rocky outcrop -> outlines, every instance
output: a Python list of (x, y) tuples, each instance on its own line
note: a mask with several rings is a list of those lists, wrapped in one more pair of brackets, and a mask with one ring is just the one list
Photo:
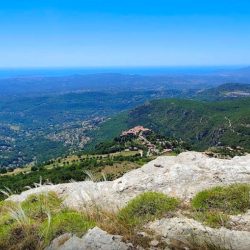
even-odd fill
[[(139, 169), (133, 170), (115, 181), (94, 183), (90, 181), (44, 186), (26, 191), (19, 195), (12, 195), (9, 200), (20, 202), (24, 201), (29, 195), (53, 191), (63, 198), (65, 205), (72, 208), (83, 209), (88, 205), (94, 204), (106, 208), (115, 209), (124, 206), (129, 200), (146, 191), (158, 191), (174, 197), (178, 197), (186, 202), (198, 192), (205, 189), (220, 185), (227, 185), (235, 183), (250, 183), (250, 155), (236, 157), (230, 160), (214, 158), (211, 158), (202, 153), (192, 152), (186, 152), (176, 156), (162, 156), (150, 162)], [(230, 220), (231, 226), (234, 230), (230, 230), (225, 228), (215, 229), (205, 226), (194, 220), (183, 217), (181, 213), (173, 218), (163, 218), (146, 225), (145, 231), (150, 230), (152, 240), (150, 243), (150, 249), (161, 249), (157, 246), (164, 244), (165, 249), (199, 249), (217, 249), (246, 250), (250, 249), (250, 212), (243, 215), (231, 216)], [(82, 238), (69, 234), (64, 234), (53, 241), (47, 250), (77, 250), (90, 249), (92, 250), (103, 249), (101, 250), (130, 249), (134, 246), (122, 242), (122, 237), (111, 235), (96, 227), (88, 231)]]
[(154, 233), (162, 237), (162, 240), (165, 241), (168, 246), (173, 247), (177, 249), (183, 249), (182, 246), (186, 247), (185, 249), (217, 249), (240, 250), (250, 250), (250, 232), (242, 231), (238, 231), (230, 230), (225, 228), (215, 229), (207, 227), (196, 221), (192, 219), (182, 218), (163, 218), (165, 219), (158, 220), (147, 225), (147, 228), (151, 229)]
[[(150, 223), (145, 226), (145, 229), (150, 232), (155, 239), (150, 242), (150, 249), (162, 249), (163, 244), (164, 242), (164, 249), (214, 249), (237, 250), (250, 250), (250, 232), (230, 230), (225, 228), (216, 229), (205, 226), (195, 220), (182, 217), (176, 218), (164, 218)], [(91, 229), (81, 238), (71, 234), (64, 234), (53, 240), (50, 246), (45, 249), (48, 250), (84, 250), (88, 249), (95, 250), (124, 250), (135, 249), (131, 243), (124, 243), (121, 236), (111, 235), (102, 230), (97, 227)], [(148, 236), (146, 233), (141, 232), (140, 234)], [(139, 249), (144, 250), (141, 247)]]
[(87, 250), (85, 249), (94, 250), (127, 250), (132, 249), (133, 246), (130, 244), (126, 244), (122, 242), (122, 238), (121, 236), (111, 235), (109, 234), (97, 227), (94, 228), (89, 230), (82, 238), (78, 238), (77, 236), (68, 234), (65, 234), (53, 240), (53, 241), (50, 246), (45, 249), (48, 250)]
[(10, 196), (9, 200), (20, 202), (25, 200), (31, 194), (52, 191), (56, 192), (59, 196), (64, 198), (65, 205), (72, 207), (81, 209), (87, 204), (95, 203), (106, 208), (115, 208), (124, 206), (130, 199), (143, 192), (148, 191), (159, 191), (171, 196), (178, 197), (187, 201), (191, 198), (198, 192), (204, 189), (220, 185), (225, 185), (235, 183), (250, 183), (250, 155), (237, 157), (230, 160), (224, 159), (211, 158), (202, 153), (194, 152), (184, 152), (177, 156), (161, 156), (138, 169), (131, 171), (115, 181), (94, 183), (90, 181), (63, 184), (47, 186), (43, 186), (38, 188), (26, 191), (19, 195)]

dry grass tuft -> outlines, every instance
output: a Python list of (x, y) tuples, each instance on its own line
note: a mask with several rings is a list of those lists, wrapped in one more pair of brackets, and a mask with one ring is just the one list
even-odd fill
[(97, 206), (93, 206), (90, 208), (86, 208), (86, 209), (85, 213), (88, 219), (95, 222), (98, 227), (112, 235), (121, 235), (123, 238), (125, 242), (129, 242), (133, 244), (133, 246), (140, 246), (145, 248), (149, 248), (149, 244), (152, 239), (151, 237), (143, 236), (143, 237), (138, 233), (142, 227), (132, 227), (125, 221), (121, 220), (118, 216), (116, 211), (108, 211), (101, 208)]

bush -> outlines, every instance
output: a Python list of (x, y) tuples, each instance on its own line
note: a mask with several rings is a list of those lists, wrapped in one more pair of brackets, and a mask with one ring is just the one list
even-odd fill
[(44, 193), (37, 195), (32, 195), (27, 198), (23, 203), (22, 201), (22, 207), (26, 215), (33, 219), (37, 219), (42, 220), (47, 219), (47, 213), (54, 214), (58, 212), (60, 212), (61, 208), (62, 201), (54, 192), (50, 192), (48, 193)]
[(83, 234), (90, 228), (94, 227), (95, 224), (89, 219), (81, 213), (67, 210), (61, 206), (62, 201), (55, 193), (51, 192), (49, 193), (44, 193), (37, 195), (30, 195), (25, 201), (18, 205), (16, 203), (4, 201), (0, 202), (0, 249), (31, 249), (35, 250), (42, 249), (49, 244), (52, 239), (59, 235), (67, 232), (79, 235), (79, 236)]
[(31, 171), (38, 171), (40, 169), (36, 166), (32, 166), (31, 169)]
[(10, 230), (8, 235), (5, 239), (5, 241), (0, 242), (0, 247), (2, 243), (2, 249), (8, 249), (12, 250), (16, 249), (25, 250), (35, 250), (42, 249), (41, 247), (42, 243), (39, 236), (37, 227), (34, 222), (34, 224), (28, 224), (24, 226), (17, 223), (16, 223), (12, 225), (11, 230)]
[(175, 210), (179, 202), (177, 199), (169, 197), (161, 193), (155, 192), (147, 192), (140, 195), (129, 202), (126, 207), (125, 207), (119, 212), (118, 217), (120, 220), (124, 221), (130, 225), (130, 226), (134, 226), (142, 224), (160, 217), (166, 213), (170, 211)]
[(44, 223), (43, 224), (41, 228), (45, 235), (45, 242), (49, 242), (53, 239), (62, 234), (67, 233), (65, 232), (76, 234), (77, 236), (81, 236), (89, 229), (94, 227), (95, 223), (92, 221), (87, 219), (86, 216), (74, 211), (64, 211), (52, 217), (51, 221), (49, 224), (48, 222)]
[(8, 201), (4, 201), (0, 203), (0, 248), (1, 249), (37, 249), (38, 241), (39, 237), (36, 228), (35, 223), (32, 225), (31, 221), (23, 214), (21, 208), (15, 203)]
[(5, 168), (0, 168), (0, 174), (4, 174), (7, 173), (7, 169)]
[(0, 204), (0, 242), (4, 239), (9, 232), (11, 228), (15, 221), (12, 218), (9, 213), (10, 209), (14, 209), (17, 207), (15, 203), (8, 201), (1, 201)]
[(229, 186), (223, 187), (216, 187), (200, 192), (193, 198), (192, 203), (192, 207), (197, 210), (202, 212), (206, 211), (210, 211), (214, 210), (228, 214), (234, 214), (245, 213), (250, 207), (250, 185), (244, 184), (234, 184)]
[(13, 221), (12, 223), (11, 218), (8, 214), (4, 213), (6, 214), (1, 214), (0, 219), (0, 250), (1, 248), (1, 244), (2, 246), (3, 242), (6, 242), (6, 240), (9, 236), (10, 234), (11, 228)]
[(209, 226), (215, 228), (222, 227), (226, 227), (228, 226), (229, 216), (220, 212), (212, 211), (208, 211), (204, 212), (199, 212), (195, 214), (194, 218), (199, 221), (200, 221)]

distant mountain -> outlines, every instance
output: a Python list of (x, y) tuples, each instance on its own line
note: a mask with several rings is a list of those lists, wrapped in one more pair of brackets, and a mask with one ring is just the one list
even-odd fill
[(219, 72), (222, 74), (224, 74), (234, 76), (238, 76), (245, 77), (243, 76), (247, 77), (245, 76), (249, 77), (250, 75), (250, 66), (248, 67), (241, 68), (237, 69), (229, 70), (223, 70)]
[(209, 101), (220, 100), (229, 99), (233, 99), (243, 97), (250, 97), (250, 84), (231, 83), (227, 83), (214, 88), (202, 90), (203, 91), (199, 91), (195, 94), (195, 98)]
[(65, 94), (71, 92), (77, 93), (82, 92), (103, 92), (114, 93), (128, 91), (163, 91), (171, 89), (177, 89), (181, 90), (190, 88), (190, 86), (196, 86), (201, 84), (205, 86), (207, 84), (195, 79), (187, 79), (181, 76), (177, 77), (178, 76), (169, 77), (171, 76), (146, 76), (134, 75), (112, 74), (94, 74), (92, 75), (80, 75), (60, 77), (24, 77), (0, 79), (0, 97), (6, 97), (8, 98), (18, 96), (37, 96)]
[(219, 71), (215, 73), (198, 74), (198, 73), (189, 74), (180, 73), (164, 75), (148, 75), (112, 74), (113, 73), (105, 74), (79, 75), (56, 77), (19, 77), (0, 79), (0, 97), (9, 99), (14, 97), (21, 96), (25, 97), (29, 96), (42, 96), (63, 94), (71, 92), (79, 93), (80, 92), (104, 92), (114, 93), (128, 91), (165, 91), (171, 89), (183, 91), (184, 90), (210, 88), (229, 82), (250, 83), (250, 77), (249, 68), (231, 71)]
[(250, 66), (248, 67), (242, 68), (238, 70), (235, 70), (239, 73), (243, 73), (241, 74), (245, 73), (243, 74), (249, 74), (250, 76)]
[(216, 102), (208, 102), (188, 100), (167, 99), (151, 101), (128, 112), (123, 113), (111, 119), (103, 124), (95, 133), (93, 141), (96, 143), (102, 140), (107, 140), (116, 136), (123, 130), (137, 125), (141, 125), (165, 136), (178, 138), (182, 139), (191, 145), (192, 149), (202, 151), (212, 146), (226, 146), (235, 147), (239, 146), (245, 148), (245, 150), (250, 151), (250, 98), (240, 99)]

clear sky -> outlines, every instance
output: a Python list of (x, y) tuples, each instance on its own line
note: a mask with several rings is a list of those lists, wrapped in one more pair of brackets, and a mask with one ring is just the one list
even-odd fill
[(250, 64), (250, 0), (240, 0), (146, 0), (15, 0), (2, 0), (0, 6), (0, 67), (51, 67), (122, 66), (169, 66), (208, 65), (245, 65)]

